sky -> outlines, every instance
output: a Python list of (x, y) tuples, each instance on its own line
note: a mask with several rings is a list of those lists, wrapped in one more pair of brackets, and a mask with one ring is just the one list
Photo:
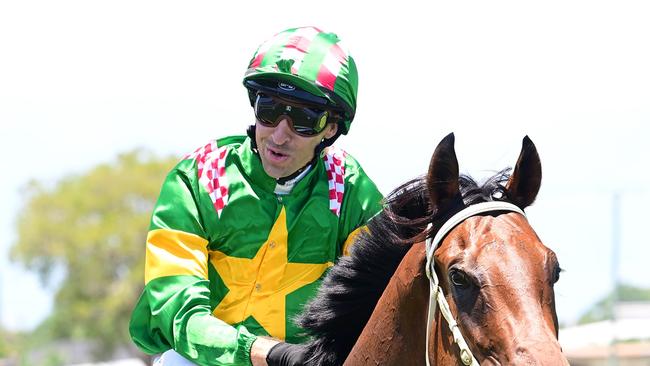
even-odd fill
[[(24, 201), (24, 186), (32, 178), (51, 185), (71, 174), (82, 174), (97, 164), (112, 161), (120, 153), (143, 147), (161, 155), (184, 155), (212, 138), (243, 133), (254, 117), (240, 80), (257, 45), (277, 32), (294, 26), (313, 25), (338, 34), (354, 57), (360, 73), (358, 107), (350, 134), (336, 143), (357, 158), (384, 194), (409, 179), (425, 173), (434, 147), (447, 133), (454, 132), (461, 171), (480, 179), (515, 163), (525, 134), (534, 141), (542, 158), (543, 184), (536, 203), (527, 210), (530, 222), (544, 243), (555, 251), (564, 270), (556, 287), (557, 312), (561, 322), (568, 325), (612, 289), (614, 273), (620, 281), (650, 288), (650, 247), (646, 229), (650, 196), (650, 143), (650, 3), (642, 1), (450, 2), (439, 3), (404, 0), (396, 2), (327, 1), (311, 7), (305, 1), (248, 2), (96, 1), (0, 1), (0, 155), (3, 169), (0, 178), (0, 323), (10, 329), (32, 329), (51, 311), (53, 288), (44, 288), (36, 276), (7, 258), (16, 238), (15, 223)], [(620, 237), (614, 239), (614, 196), (619, 196)]]

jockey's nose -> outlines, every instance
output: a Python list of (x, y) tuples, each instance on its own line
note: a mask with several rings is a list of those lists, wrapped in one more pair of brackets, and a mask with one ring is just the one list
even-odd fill
[(271, 135), (272, 140), (274, 144), (280, 145), (284, 144), (290, 140), (292, 136), (293, 132), (289, 124), (291, 121), (288, 116), (280, 116), (281, 119), (277, 126), (274, 129)]

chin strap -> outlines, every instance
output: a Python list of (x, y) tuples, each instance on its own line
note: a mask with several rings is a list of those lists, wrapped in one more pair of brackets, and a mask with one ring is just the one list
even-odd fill
[(248, 127), (246, 131), (247, 136), (250, 138), (251, 142), (251, 150), (252, 150), (254, 154), (259, 155), (257, 147), (255, 134), (256, 132), (256, 128), (254, 124)]

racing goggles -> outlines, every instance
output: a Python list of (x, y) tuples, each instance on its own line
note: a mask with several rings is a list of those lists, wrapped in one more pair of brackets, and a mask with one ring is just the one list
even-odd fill
[(258, 93), (254, 105), (254, 112), (257, 119), (261, 125), (268, 127), (273, 127), (277, 126), (284, 116), (288, 116), (289, 125), (293, 132), (304, 137), (312, 137), (322, 132), (326, 127), (328, 120), (331, 122), (338, 117), (325, 110), (316, 108), (311, 106), (297, 104), (286, 104), (280, 99), (268, 96), (262, 93)]

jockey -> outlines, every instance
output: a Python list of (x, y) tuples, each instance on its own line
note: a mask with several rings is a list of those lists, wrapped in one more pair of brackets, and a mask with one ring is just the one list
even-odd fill
[(381, 210), (382, 195), (357, 162), (347, 153), (330, 145), (341, 135), (348, 132), (356, 111), (357, 73), (355, 64), (336, 35), (313, 27), (302, 27), (282, 31), (260, 46), (252, 58), (243, 79), (256, 120), (245, 136), (231, 136), (211, 141), (185, 157), (168, 174), (153, 212), (146, 243), (145, 288), (131, 316), (130, 333), (136, 345), (147, 354), (158, 354), (155, 365), (301, 365), (306, 357), (287, 344), (306, 341), (304, 333), (293, 321), (317, 290), (326, 271), (340, 256), (346, 254), (351, 243), (369, 219)]

